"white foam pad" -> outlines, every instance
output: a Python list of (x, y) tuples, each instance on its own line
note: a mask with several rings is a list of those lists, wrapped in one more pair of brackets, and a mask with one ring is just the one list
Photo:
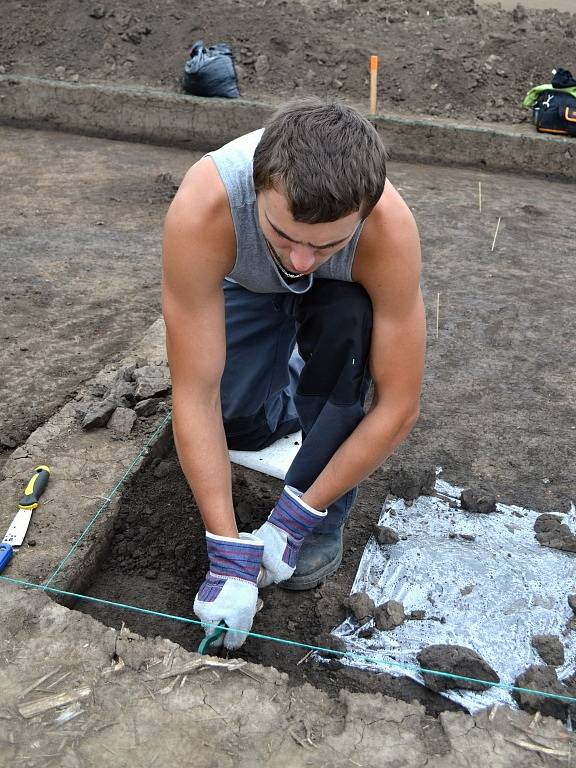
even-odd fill
[(234, 450), (229, 452), (230, 460), (234, 463), (263, 473), (276, 478), (283, 480), (293, 460), (301, 445), (302, 440), (301, 431), (280, 439), (267, 448), (259, 451), (238, 451)]

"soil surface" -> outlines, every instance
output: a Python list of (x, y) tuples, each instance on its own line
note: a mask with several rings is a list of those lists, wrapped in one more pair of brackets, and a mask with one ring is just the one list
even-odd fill
[(137, 83), (179, 90), (182, 69), (190, 44), (202, 38), (207, 45), (226, 41), (234, 52), (242, 96), (275, 101), (308, 94), (335, 96), (366, 107), (368, 102), (368, 65), (370, 53), (380, 56), (379, 109), (384, 112), (445, 116), (458, 119), (516, 122), (530, 120), (530, 113), (520, 105), (530, 86), (548, 82), (554, 67), (575, 68), (576, 14), (552, 9), (502, 8), (498, 5), (478, 5), (472, 0), (389, 0), (385, 3), (350, 0), (303, 0), (287, 3), (283, 0), (215, 0), (209, 3), (166, 0), (160, 4), (155, 0), (51, 0), (50, 4), (40, 0), (3, 0), (0, 33), (0, 72), (26, 74), (83, 82)]
[[(574, 386), (576, 317), (572, 309), (576, 269), (572, 255), (576, 222), (565, 214), (570, 186), (531, 178), (392, 163), (388, 174), (413, 209), (421, 232), (424, 259), (423, 288), (428, 318), (428, 356), (420, 419), (411, 435), (377, 476), (384, 479), (399, 468), (443, 466), (446, 479), (463, 487), (479, 486), (506, 502), (523, 504), (544, 512), (566, 512), (573, 497), (574, 436), (576, 427)], [(140, 336), (159, 312), (160, 248), (162, 220), (174, 188), (195, 158), (190, 152), (46, 132), (1, 129), (0, 148), (7, 170), (0, 195), (0, 238), (4, 258), (0, 264), (0, 322), (2, 341), (0, 348), (0, 431), (15, 446), (76, 393), (76, 388)], [(478, 181), (482, 181), (482, 213), (478, 209)], [(496, 244), (491, 250), (498, 217), (501, 221)]]
[(179, 181), (196, 156), (186, 152), (84, 138), (57, 133), (2, 129), (0, 136), (3, 177), (0, 195), (0, 243), (3, 257), (0, 266), (0, 468), (9, 452), (65, 403), (75, 396), (77, 386), (136, 342), (160, 313), (160, 247), (163, 218), (174, 190), (174, 177)]

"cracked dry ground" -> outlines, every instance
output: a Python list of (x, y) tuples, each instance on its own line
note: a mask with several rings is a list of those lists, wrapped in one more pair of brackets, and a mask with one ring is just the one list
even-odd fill
[[(374, 695), (357, 695), (342, 690), (336, 698), (329, 698), (310, 686), (290, 687), (287, 677), (271, 669), (248, 664), (227, 672), (224, 660), (212, 659), (213, 666), (199, 668), (197, 657), (161, 638), (144, 640), (125, 629), (119, 632), (54, 603), (44, 594), (27, 591), (24, 600), (20, 588), (4, 590), (0, 636), (0, 684), (3, 694), (0, 710), (0, 735), (5, 763), (37, 768), (55, 765), (65, 768), (138, 765), (249, 768), (261, 764), (276, 768), (310, 766), (342, 768), (532, 768), (569, 766), (575, 738), (549, 717), (539, 721), (522, 712), (486, 711), (473, 718), (460, 713), (445, 713), (437, 720), (425, 715), (421, 707)], [(67, 693), (75, 716), (67, 721), (58, 720), (58, 709), (48, 707), (43, 686), (51, 693)], [(39, 713), (32, 717), (22, 716), (40, 698)]]

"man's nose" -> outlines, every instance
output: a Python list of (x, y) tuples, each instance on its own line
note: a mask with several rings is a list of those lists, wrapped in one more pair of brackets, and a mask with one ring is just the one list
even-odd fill
[(290, 250), (290, 260), (296, 271), (306, 271), (312, 268), (315, 262), (314, 250), (308, 246), (299, 244), (294, 244)]

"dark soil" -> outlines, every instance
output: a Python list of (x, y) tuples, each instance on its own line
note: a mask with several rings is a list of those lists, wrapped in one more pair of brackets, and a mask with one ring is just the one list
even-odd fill
[(564, 647), (559, 637), (552, 635), (535, 635), (532, 639), (532, 645), (546, 664), (555, 667), (564, 665), (565, 655)]
[(472, 512), (484, 514), (489, 514), (496, 511), (496, 498), (491, 492), (480, 489), (464, 489), (461, 494), (460, 500), (463, 509)]
[(84, 82), (137, 83), (177, 90), (188, 47), (199, 38), (209, 44), (225, 41), (233, 48), (242, 96), (275, 101), (311, 93), (338, 97), (367, 107), (369, 54), (377, 54), (380, 60), (379, 101), (380, 111), (515, 123), (531, 119), (520, 103), (531, 85), (549, 82), (552, 68), (574, 66), (576, 15), (552, 10), (502, 9), (498, 5), (480, 6), (472, 0), (388, 0), (384, 3), (359, 0), (303, 0), (288, 3), (283, 0), (214, 0), (209, 3), (168, 0), (159, 4), (156, 0), (52, 0), (48, 3), (43, 0), (3, 0), (0, 30), (0, 71)]
[[(478, 653), (467, 647), (455, 645), (431, 645), (420, 651), (417, 655), (419, 665), (425, 669), (430, 669), (496, 683), (500, 682), (500, 678), (496, 672)], [(487, 688), (480, 683), (471, 681), (456, 681), (450, 678), (423, 673), (427, 686), (436, 691), (441, 691), (457, 687), (463, 689), (483, 692)]]
[(414, 500), (423, 494), (428, 495), (433, 494), (436, 477), (436, 472), (434, 466), (423, 467), (419, 466), (403, 466), (398, 468), (394, 476), (390, 478), (390, 491), (393, 495), (408, 501)]
[(541, 545), (565, 551), (576, 552), (576, 537), (567, 525), (562, 522), (561, 518), (555, 515), (543, 514), (538, 517), (535, 522), (534, 527), (537, 539)]
[(363, 624), (375, 615), (375, 604), (371, 597), (363, 592), (352, 594), (345, 603), (353, 616), (355, 617), (359, 624)]
[[(93, 583), (83, 590), (85, 594), (193, 619), (192, 602), (207, 569), (204, 529), (173, 449), (167, 458), (154, 460), (133, 485), (124, 493), (109, 552)], [(289, 592), (273, 586), (262, 592), (264, 606), (255, 619), (253, 631), (303, 643), (336, 649), (342, 646), (328, 634), (346, 615), (345, 605), (362, 551), (372, 531), (374, 518), (380, 510), (374, 502), (379, 490), (367, 483), (354, 510), (354, 524), (347, 531), (343, 564), (335, 577), (317, 590), (306, 592)], [(299, 665), (308, 650), (250, 637), (237, 655), (248, 660), (286, 671), (295, 685), (306, 681), (335, 695), (342, 687), (355, 691), (378, 692), (408, 701), (416, 699), (424, 703), (429, 714), (461, 708), (407, 678), (393, 677), (386, 673), (365, 672), (344, 668), (334, 655), (326, 654), (326, 662), (310, 659)], [(188, 649), (195, 650), (204, 635), (196, 625), (117, 610), (86, 601), (76, 607), (112, 626), (120, 627), (123, 621), (134, 631), (147, 636), (160, 635), (171, 639)], [(277, 497), (281, 483), (251, 472), (236, 469), (234, 487), (235, 506), (243, 508), (243, 520), (238, 522), (240, 529), (250, 531), (267, 516)]]
[(391, 528), (386, 526), (381, 527), (377, 526), (374, 532), (376, 539), (380, 545), (392, 545), (398, 543), (399, 540), (399, 536), (397, 532)]
[[(573, 682), (567, 685), (560, 681), (553, 666), (532, 665), (516, 679), (514, 685), (520, 688), (526, 688), (551, 693), (562, 696), (574, 697), (575, 693)], [(576, 709), (573, 705), (561, 700), (536, 696), (520, 691), (514, 691), (513, 695), (520, 707), (529, 712), (536, 712), (565, 721), (569, 714), (573, 719), (576, 714)]]

